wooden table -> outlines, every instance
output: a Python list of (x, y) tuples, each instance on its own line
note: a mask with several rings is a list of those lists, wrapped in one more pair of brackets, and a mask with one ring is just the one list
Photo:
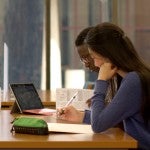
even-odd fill
[[(10, 132), (12, 125), (10, 122), (16, 117), (18, 117), (18, 114), (14, 114), (12, 115), (10, 114), (10, 110), (0, 110), (0, 149), (11, 149), (11, 150), (24, 148), (25, 149), (47, 149), (45, 148), (54, 149), (77, 149), (85, 149), (83, 148), (90, 149), (104, 149), (106, 148), (111, 149), (115, 149), (117, 148), (122, 149), (137, 148), (137, 141), (125, 133), (125, 132), (118, 128), (112, 128), (102, 133), (98, 134), (91, 133), (89, 134), (78, 134), (58, 133), (51, 133), (48, 135), (39, 135), (19, 134), (13, 134)], [(46, 121), (53, 122), (62, 122), (64, 121), (58, 120), (54, 117), (46, 116), (33, 116), (35, 117), (39, 117), (45, 119)]]

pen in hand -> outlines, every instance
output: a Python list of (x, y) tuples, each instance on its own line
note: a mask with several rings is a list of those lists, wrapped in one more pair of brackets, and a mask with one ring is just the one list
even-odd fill
[(73, 104), (73, 102), (75, 99), (78, 93), (77, 91), (73, 96), (74, 97), (71, 97), (69, 101), (66, 103), (65, 107), (69, 106), (72, 102)]
[[(72, 104), (76, 97), (78, 93), (77, 91), (73, 96), (74, 97), (71, 97), (69, 101), (66, 103), (65, 107), (70, 106), (68, 105)], [(64, 110), (63, 108), (59, 114), (60, 115), (64, 114)]]

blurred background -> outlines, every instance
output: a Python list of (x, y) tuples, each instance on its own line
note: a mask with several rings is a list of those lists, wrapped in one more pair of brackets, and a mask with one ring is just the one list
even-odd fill
[[(74, 41), (81, 30), (89, 26), (92, 26), (104, 22), (111, 22), (116, 24), (123, 28), (123, 29), (131, 39), (140, 55), (146, 63), (150, 64), (150, 20), (149, 16), (150, 2), (149, 0), (0, 0), (0, 87), (3, 87), (5, 76), (7, 76), (8, 83), (20, 83), (31, 82), (39, 89), (46, 90), (44, 89), (69, 88), (82, 88), (86, 80), (93, 81), (96, 79), (95, 73), (86, 69), (81, 62), (75, 47)], [(9, 56), (4, 58), (4, 43), (7, 45), (8, 51), (6, 55)], [(4, 60), (9, 63), (4, 64)], [(5, 73), (5, 67), (7, 71)]]

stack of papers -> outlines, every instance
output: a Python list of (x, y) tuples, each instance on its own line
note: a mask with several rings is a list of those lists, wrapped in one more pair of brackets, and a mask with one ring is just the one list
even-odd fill
[(76, 94), (74, 93), (78, 93), (75, 97), (74, 101), (72, 101), (74, 102), (70, 104), (73, 105), (76, 109), (84, 111), (85, 109), (89, 109), (88, 104), (87, 106), (86, 101), (92, 97), (93, 95), (93, 90), (89, 89), (71, 89), (61, 88), (57, 88), (56, 91), (56, 108), (63, 107), (67, 104), (70, 99)]

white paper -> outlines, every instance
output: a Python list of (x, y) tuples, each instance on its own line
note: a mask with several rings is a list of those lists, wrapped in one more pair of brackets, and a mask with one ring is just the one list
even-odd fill
[(89, 89), (71, 89), (61, 88), (57, 88), (56, 91), (56, 108), (63, 107), (67, 104), (68, 101), (77, 91), (78, 93), (76, 97), (71, 105), (72, 105), (77, 109), (82, 110), (89, 109), (87, 104), (86, 103), (87, 100), (93, 96), (93, 90)]
[(63, 123), (47, 123), (48, 125), (49, 132), (56, 132), (71, 133), (94, 133), (92, 130), (91, 125), (83, 124), (77, 124)]

